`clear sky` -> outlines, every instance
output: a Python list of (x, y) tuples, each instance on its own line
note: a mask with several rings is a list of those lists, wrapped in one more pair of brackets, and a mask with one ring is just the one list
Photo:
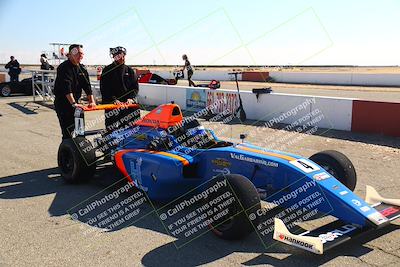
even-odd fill
[(51, 50), (50, 42), (79, 43), (84, 45), (85, 53), (84, 64), (107, 64), (111, 61), (108, 55), (109, 48), (121, 45), (128, 49), (127, 64), (182, 64), (181, 55), (186, 53), (193, 65), (286, 65), (290, 64), (315, 65), (400, 65), (400, 0), (252, 0), (165, 0), (139, 1), (131, 0), (73, 0), (65, 1), (43, 0), (0, 0), (0, 64), (8, 61), (10, 55), (14, 55), (21, 63), (38, 63), (41, 51)]

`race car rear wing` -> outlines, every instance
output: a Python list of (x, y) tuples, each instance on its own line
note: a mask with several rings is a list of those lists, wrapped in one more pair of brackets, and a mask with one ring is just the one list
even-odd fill
[[(294, 234), (289, 231), (283, 221), (275, 217), (275, 226), (273, 238), (278, 241), (318, 254), (322, 254), (326, 251), (343, 243), (355, 237), (375, 229), (377, 229), (371, 226), (367, 227), (362, 227), (358, 225), (345, 223), (338, 220), (311, 231), (306, 231), (299, 234)], [(366, 202), (376, 209), (378, 215), (385, 219), (387, 222), (392, 221), (400, 217), (400, 199), (389, 199), (381, 197), (373, 187), (367, 186)], [(381, 225), (383, 226), (387, 225), (387, 223)]]

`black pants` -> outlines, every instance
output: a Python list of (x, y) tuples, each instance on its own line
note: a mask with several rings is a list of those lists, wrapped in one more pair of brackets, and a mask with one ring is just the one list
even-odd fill
[(187, 75), (188, 73), (188, 77), (189, 87), (191, 86), (196, 87), (196, 86), (192, 80), (191, 81), (192, 74), (193, 76), (193, 72), (192, 70), (188, 70)]
[(69, 103), (67, 100), (65, 101), (56, 98), (54, 102), (55, 108), (59, 122), (61, 128), (62, 134), (62, 139), (65, 139), (72, 138), (71, 134), (75, 127), (74, 126), (74, 109)]
[(19, 75), (17, 74), (9, 74), (10, 78), (10, 82), (18, 82), (19, 80)]

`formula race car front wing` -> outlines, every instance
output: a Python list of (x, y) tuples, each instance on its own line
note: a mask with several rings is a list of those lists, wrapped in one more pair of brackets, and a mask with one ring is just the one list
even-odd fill
[(343, 243), (355, 237), (365, 233), (388, 225), (392, 221), (400, 217), (400, 199), (393, 199), (383, 198), (372, 186), (367, 186), (365, 201), (369, 204), (371, 209), (375, 209), (376, 211), (373, 216), (368, 218), (370, 222), (370, 226), (363, 226), (347, 223), (337, 220), (316, 229), (298, 234), (294, 234), (289, 231), (284, 223), (281, 219), (275, 218), (274, 239), (281, 242), (318, 254), (322, 254), (326, 251)]

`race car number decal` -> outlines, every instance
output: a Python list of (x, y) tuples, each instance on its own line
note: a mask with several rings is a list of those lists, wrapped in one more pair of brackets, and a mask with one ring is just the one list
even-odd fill
[(320, 170), (320, 169), (317, 165), (313, 163), (308, 160), (304, 159), (299, 159), (295, 160), (288, 162), (293, 165), (299, 169), (306, 173), (309, 173), (314, 172)]

